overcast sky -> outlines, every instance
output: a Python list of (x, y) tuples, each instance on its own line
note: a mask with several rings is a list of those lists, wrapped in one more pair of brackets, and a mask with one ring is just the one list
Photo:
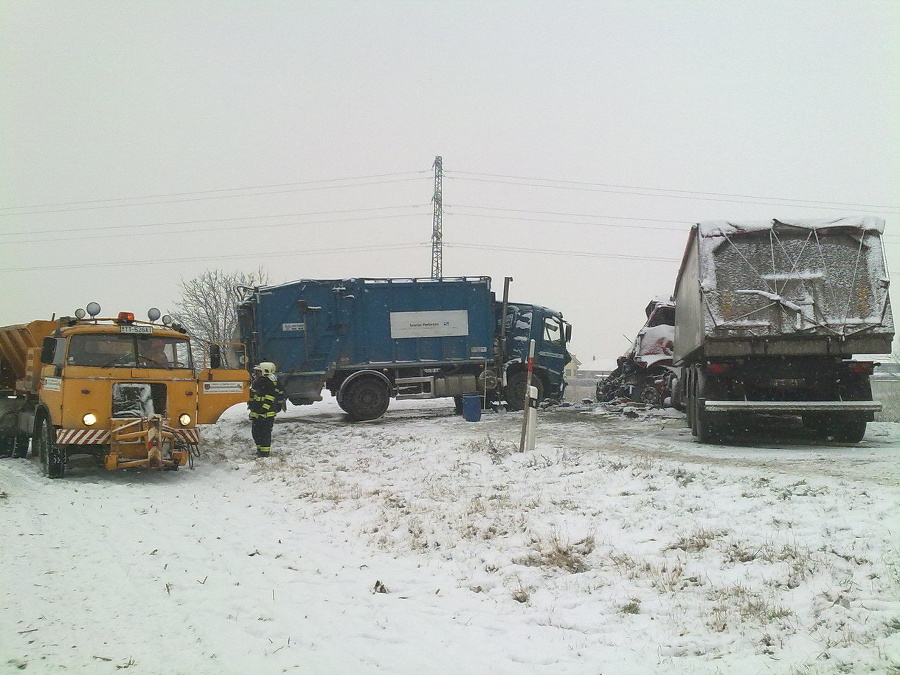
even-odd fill
[(573, 350), (583, 361), (622, 354), (644, 319), (644, 307), (653, 296), (671, 294), (690, 223), (706, 219), (809, 218), (871, 213), (886, 218), (889, 266), (900, 268), (900, 2), (347, 2), (127, 2), (7, 2), (0, 14), (0, 326), (70, 313), (94, 300), (108, 313), (174, 308), (180, 282), (211, 268), (251, 271), (263, 266), (273, 283), (302, 278), (430, 276), (435, 156), (443, 156), (443, 275), (489, 275), (499, 295), (504, 275), (513, 277), (511, 300), (558, 308), (574, 325)]

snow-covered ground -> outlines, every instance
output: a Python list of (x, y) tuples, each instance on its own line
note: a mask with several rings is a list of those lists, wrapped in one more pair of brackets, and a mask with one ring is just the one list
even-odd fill
[(592, 405), (563, 407), (540, 412), (536, 450), (518, 453), (521, 414), (487, 413), (475, 424), (455, 415), (448, 401), (394, 403), (383, 420), (350, 425), (331, 399), (278, 416), (272, 459), (255, 460), (244, 410), (234, 407), (218, 424), (204, 429), (204, 448), (193, 470), (166, 473), (110, 472), (76, 460), (65, 480), (45, 480), (35, 460), (0, 461), (0, 673), (269, 674), (615, 674), (900, 673), (900, 424), (873, 423), (863, 443), (852, 447), (814, 441), (795, 429), (763, 429), (728, 446), (699, 446), (675, 411), (625, 415)]

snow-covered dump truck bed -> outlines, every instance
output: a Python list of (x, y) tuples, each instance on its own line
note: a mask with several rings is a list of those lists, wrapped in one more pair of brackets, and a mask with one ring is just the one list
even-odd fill
[(674, 357), (676, 364), (704, 357), (767, 355), (771, 356), (881, 354), (890, 352), (894, 330), (888, 292), (888, 279), (881, 239), (885, 221), (876, 217), (849, 217), (830, 220), (779, 220), (748, 222), (703, 221), (692, 228), (675, 287), (676, 320)]

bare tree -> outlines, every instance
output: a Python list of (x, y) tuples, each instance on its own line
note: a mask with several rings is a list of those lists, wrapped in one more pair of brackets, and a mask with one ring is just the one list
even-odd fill
[[(187, 330), (193, 339), (195, 346), (201, 349), (211, 344), (232, 342), (237, 328), (237, 306), (242, 298), (241, 288), (268, 284), (268, 274), (261, 267), (253, 273), (237, 272), (228, 272), (218, 269), (207, 270), (199, 276), (180, 283), (181, 295), (172, 313)], [(200, 354), (195, 354), (195, 358), (199, 364)]]

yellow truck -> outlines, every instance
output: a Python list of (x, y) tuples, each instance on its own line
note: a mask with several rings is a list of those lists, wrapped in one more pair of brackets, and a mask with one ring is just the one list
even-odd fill
[(195, 368), (194, 351), (184, 329), (154, 308), (148, 312), (149, 321), (136, 321), (132, 312), (122, 312), (113, 318), (98, 318), (100, 306), (93, 302), (74, 316), (0, 328), (0, 456), (27, 457), (28, 449), (39, 458), (44, 474), (51, 478), (64, 477), (69, 456), (83, 454), (97, 456), (107, 469), (136, 468), (175, 470), (187, 463), (200, 442), (198, 425), (214, 423), (228, 407), (249, 400), (249, 374), (243, 363), (242, 345), (210, 345), (198, 359), (204, 361)]

